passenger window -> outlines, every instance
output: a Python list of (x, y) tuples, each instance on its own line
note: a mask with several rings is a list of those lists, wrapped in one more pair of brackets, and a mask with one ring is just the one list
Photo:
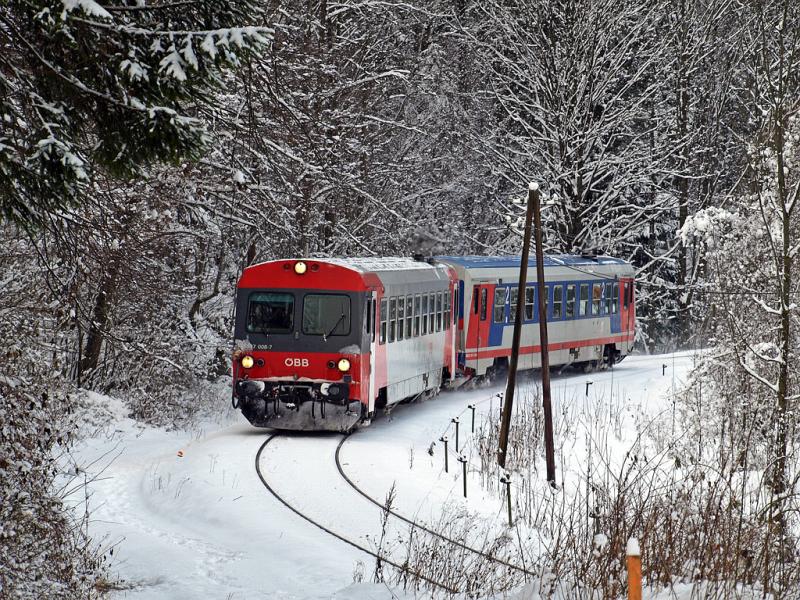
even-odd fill
[(387, 328), (387, 300), (382, 298), (380, 306), (380, 327), (379, 344), (385, 344), (386, 340)]
[(505, 307), (507, 295), (507, 288), (503, 287), (497, 287), (495, 290), (494, 298), (493, 319), (494, 323), (503, 323), (505, 320)]
[(413, 296), (406, 296), (406, 337), (407, 339), (412, 337), (413, 309)]
[(592, 315), (595, 316), (600, 315), (602, 302), (602, 284), (598, 283), (594, 283), (592, 286)]
[(458, 307), (458, 289), (456, 288), (453, 293), (453, 306), (452, 310), (453, 314), (453, 324), (456, 325), (457, 323), (457, 318), (459, 310)]
[(509, 323), (514, 323), (516, 319), (519, 287), (511, 287), (509, 295)]
[(544, 289), (545, 291), (545, 299), (544, 303), (545, 307), (544, 311), (547, 320), (550, 320), (550, 311), (549, 313), (550, 305), (550, 299), (552, 292), (552, 286), (546, 285)]
[(553, 288), (553, 320), (562, 320), (563, 293), (563, 285), (558, 285)]
[(400, 341), (404, 339), (404, 330), (405, 308), (405, 298), (401, 296), (397, 300), (397, 340)]
[(365, 323), (365, 329), (367, 334), (370, 334), (372, 331), (372, 302), (368, 297), (366, 302)]
[(449, 329), (450, 323), (450, 316), (451, 304), (450, 306), (451, 299), (449, 290), (443, 293), (444, 308), (443, 319), (443, 327), (445, 330)]
[(428, 327), (429, 333), (434, 333), (435, 329), (436, 302), (436, 293), (429, 293), (429, 315), (428, 313), (429, 322)]
[(580, 289), (580, 316), (586, 316), (589, 314), (588, 310), (589, 288), (588, 284), (581, 284)]
[(480, 320), (485, 321), (487, 317), (487, 310), (488, 292), (487, 288), (483, 287), (480, 291)]
[(535, 288), (531, 286), (527, 286), (525, 290), (525, 304), (524, 308), (525, 316), (525, 320), (531, 321), (534, 320), (535, 292)]
[(612, 291), (613, 287), (611, 283), (606, 283), (604, 287), (605, 303), (605, 314), (613, 314), (612, 307), (612, 302), (613, 298)]
[(575, 294), (576, 288), (575, 284), (567, 284), (566, 307), (566, 318), (570, 319), (575, 317), (575, 303), (576, 299)]
[(396, 297), (391, 297), (389, 301), (389, 343), (395, 342), (396, 336), (396, 319), (397, 315), (396, 302)]
[(479, 287), (475, 286), (473, 290), (473, 312), (476, 316), (479, 312)]
[(423, 294), (422, 297), (421, 323), (422, 335), (427, 335), (428, 331), (428, 317), (427, 319), (428, 311), (428, 305), (429, 303), (427, 294)]
[(414, 298), (414, 329), (413, 333), (414, 337), (420, 336), (420, 323), (421, 301), (421, 297), (418, 293)]
[(436, 330), (437, 332), (441, 331), (442, 327), (442, 310), (443, 294), (440, 292), (436, 294)]

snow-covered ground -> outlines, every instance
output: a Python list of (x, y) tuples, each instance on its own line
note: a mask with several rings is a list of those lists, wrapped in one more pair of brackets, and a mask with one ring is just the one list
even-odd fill
[[(94, 395), (94, 404), (105, 407), (111, 421), (105, 432), (82, 443), (75, 454), (88, 487), (92, 534), (110, 553), (112, 569), (127, 585), (113, 597), (137, 599), (255, 598), (364, 600), (403, 597), (383, 584), (371, 583), (374, 559), (320, 530), (290, 511), (267, 492), (256, 471), (256, 455), (271, 432), (253, 428), (221, 398), (219, 419), (190, 433), (140, 427), (125, 416), (120, 402)], [(342, 469), (371, 497), (382, 500), (395, 485), (395, 511), (425, 523), (439, 522), (443, 510), (464, 507), (495, 527), (503, 527), (506, 507), (496, 494), (482, 491), (473, 447), (466, 447), (469, 458), (468, 499), (463, 498), (461, 466), (455, 459), (452, 417), (460, 416), (462, 446), (470, 435), (471, 404), (477, 404), (476, 422), (498, 408), (496, 394), (504, 388), (502, 383), (468, 391), (446, 392), (427, 402), (399, 407), (346, 440), (341, 450)], [(367, 548), (377, 546), (382, 512), (351, 488), (338, 473), (334, 457), (341, 435), (280, 435), (263, 450), (259, 470), (274, 490), (307, 516)], [(682, 384), (692, 361), (690, 354), (630, 357), (610, 372), (560, 375), (553, 378), (554, 413), (564, 420), (580, 406), (594, 410), (617, 410), (642, 418), (659, 413), (671, 407), (669, 392)], [(636, 418), (620, 419), (622, 429), (614, 437), (621, 452), (634, 433)], [(446, 433), (450, 440), (450, 470), (445, 474), (441, 436)], [(402, 536), (408, 527), (392, 518), (387, 536)], [(569, 462), (570, 446), (565, 444), (558, 464)], [(72, 495), (76, 503), (83, 501), (84, 488)], [(521, 383), (520, 395), (536, 382)], [(586, 381), (593, 381), (586, 396)]]

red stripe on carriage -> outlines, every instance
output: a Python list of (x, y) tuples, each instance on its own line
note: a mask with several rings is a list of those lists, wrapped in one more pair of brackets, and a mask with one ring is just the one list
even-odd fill
[[(577, 340), (562, 342), (549, 343), (547, 348), (551, 351), (580, 347), (594, 346), (603, 344), (627, 341), (634, 341), (634, 335), (628, 335), (607, 337), (588, 340)], [(493, 358), (510, 355), (510, 347), (508, 347), (493, 349), (467, 352), (466, 356), (467, 360), (473, 360), (483, 358)], [(527, 354), (541, 351), (541, 345), (534, 346), (520, 346), (520, 354)]]

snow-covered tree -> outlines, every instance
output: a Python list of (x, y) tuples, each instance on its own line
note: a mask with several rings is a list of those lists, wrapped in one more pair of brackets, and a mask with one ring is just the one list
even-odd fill
[[(786, 503), (796, 489), (798, 475), (794, 465), (797, 447), (797, 380), (793, 368), (799, 348), (797, 303), (800, 287), (794, 264), (800, 244), (800, 220), (796, 209), (800, 196), (800, 100), (800, 11), (794, 2), (776, 0), (744, 4), (736, 7), (743, 51), (742, 77), (746, 85), (740, 99), (749, 134), (743, 138), (749, 160), (740, 184), (728, 198), (726, 209), (711, 208), (688, 218), (683, 232), (687, 239), (701, 242), (708, 271), (707, 282), (717, 351), (705, 367), (708, 387), (730, 404), (737, 419), (757, 420), (759, 435), (742, 446), (743, 461), (762, 456), (759, 466), (772, 497), (766, 515), (776, 527), (776, 543), (780, 543), (779, 556), (788, 556), (786, 542), (791, 516)], [(777, 574), (771, 586), (779, 592), (783, 581)]]
[(268, 41), (269, 31), (256, 27), (261, 10), (257, 2), (243, 0), (194, 2), (189, 10), (184, 2), (168, 2), (149, 4), (120, 1), (101, 4), (91, 0), (6, 0), (0, 12), (0, 216), (22, 224), (41, 224), (59, 208), (76, 204), (90, 190), (95, 168), (121, 177), (135, 174), (146, 164), (198, 157), (206, 139), (198, 110), (210, 99), (222, 66), (238, 64), (251, 49)]

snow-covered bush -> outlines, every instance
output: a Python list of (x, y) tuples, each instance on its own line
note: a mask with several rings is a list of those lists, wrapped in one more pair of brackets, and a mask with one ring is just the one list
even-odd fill
[[(406, 569), (392, 573), (390, 581), (407, 589), (423, 588), (447, 596), (424, 582), (427, 576), (478, 597), (524, 589), (535, 597), (610, 599), (624, 597), (627, 586), (625, 556), (627, 540), (634, 536), (641, 542), (644, 583), (654, 591), (690, 586), (694, 599), (757, 598), (765, 593), (800, 598), (800, 570), (792, 549), (797, 547), (796, 527), (779, 530), (766, 517), (774, 497), (764, 493), (763, 468), (746, 462), (747, 446), (759, 429), (757, 421), (735, 424), (722, 399), (714, 403), (690, 386), (675, 397), (676, 408), (648, 418), (624, 399), (605, 398), (583, 403), (579, 397), (562, 403), (563, 411), (554, 416), (558, 486), (554, 491), (544, 480), (542, 404), (537, 394), (529, 393), (516, 400), (507, 467), (511, 473), (514, 527), (509, 529), (477, 518), (454, 505), (431, 528), (449, 538), (463, 541), (497, 558), (525, 568), (531, 575), (509, 569), (469, 551), (457, 551), (448, 543), (413, 529), (402, 543)], [(505, 494), (496, 460), (499, 415), (496, 411), (480, 424), (468, 450), (479, 460), (483, 487), (497, 495), (497, 505), (504, 506)]]
[(41, 355), (28, 352), (16, 359), (5, 356), (3, 372), (0, 376), (0, 597), (37, 600), (42, 598), (72, 600), (98, 597), (104, 584), (103, 560), (87, 535), (86, 528), (88, 515), (66, 509), (55, 482), (58, 471), (57, 455), (67, 452), (75, 431), (75, 425), (72, 421), (73, 400), (60, 385), (59, 378), (42, 367), (31, 367), (31, 363), (41, 361)]

